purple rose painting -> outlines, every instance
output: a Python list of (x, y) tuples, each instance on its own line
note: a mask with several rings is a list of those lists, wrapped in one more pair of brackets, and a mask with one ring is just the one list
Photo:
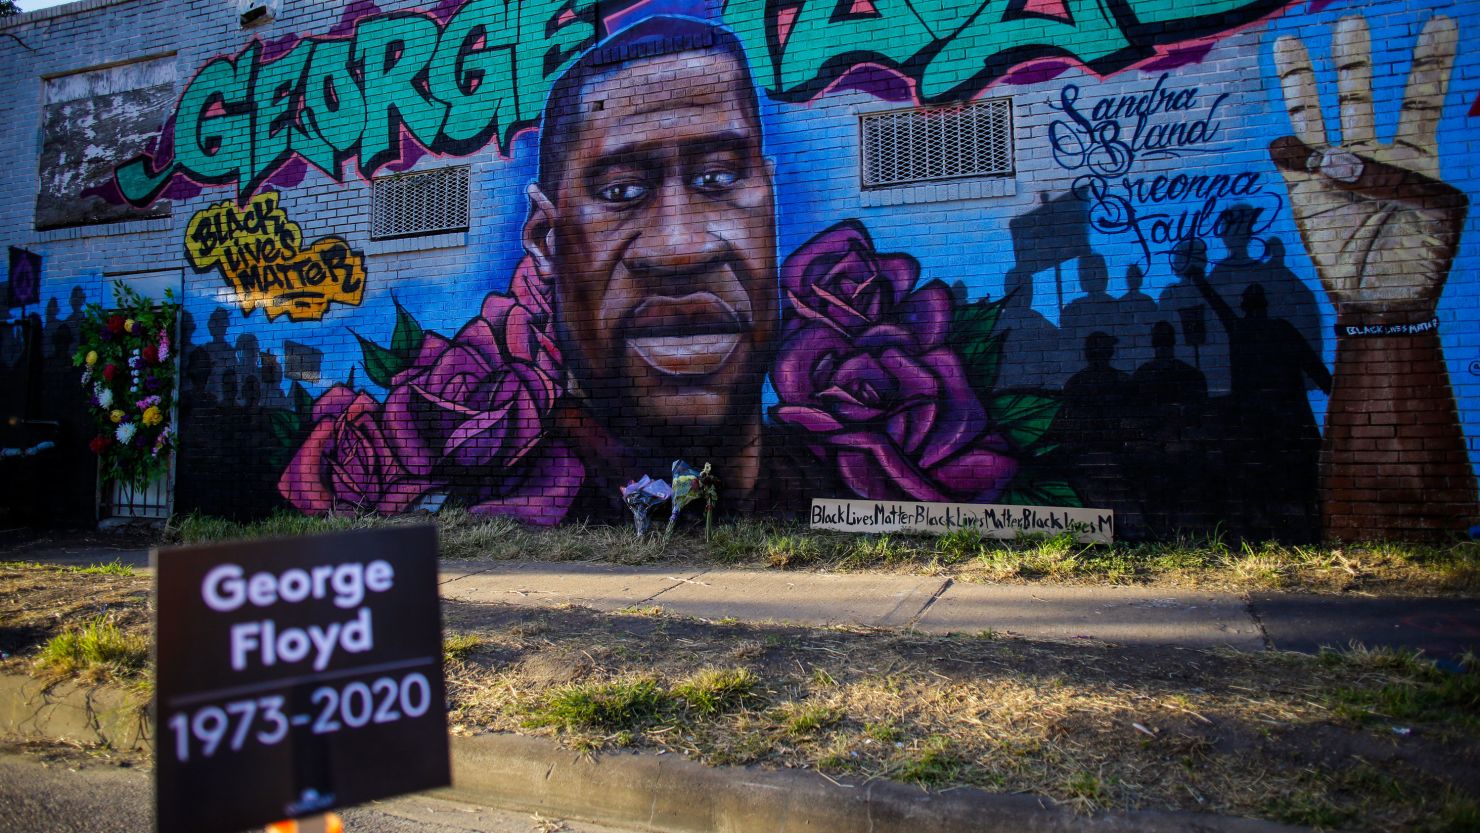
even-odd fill
[[(784, 262), (779, 278), (784, 307), (781, 341), (769, 376), (779, 400), (769, 413), (777, 441), (792, 443), (823, 468), (827, 482), (853, 497), (954, 502), (1077, 502), (1066, 483), (1042, 480), (1042, 458), (1054, 445), (1043, 439), (1058, 408), (1055, 400), (1038, 394), (992, 390), (1002, 339), (992, 337), (1000, 302), (959, 303), (941, 280), (921, 281), (919, 262), (905, 254), (880, 253), (862, 224), (847, 220), (813, 237)], [(425, 331), (400, 304), (389, 347), (360, 338), (366, 375), (387, 392), (383, 402), (341, 384), (311, 403), (300, 390), (298, 414), (281, 413), (282, 435), (293, 438), (279, 490), (296, 508), (314, 515), (340, 511), (402, 512), (422, 506), (463, 505), (475, 514), (498, 515), (549, 526), (564, 519), (588, 475), (573, 449), (550, 433), (566, 378), (555, 330), (555, 296), (526, 258), (513, 274), (508, 293), (489, 293), (478, 315), (451, 337)]]
[(956, 353), (947, 343), (954, 307), (949, 289), (938, 280), (917, 287), (918, 265), (909, 256), (877, 254), (865, 229), (851, 221), (830, 229), (798, 249), (783, 267), (783, 292), (790, 302), (790, 321), (771, 376), (780, 400), (773, 418), (800, 431), (815, 456), (833, 463), (842, 482), (859, 498), (990, 503), (1000, 498), (1019, 468), (1005, 438), (995, 430)]
[(810, 322), (818, 322), (845, 334), (859, 332), (888, 317), (899, 303), (911, 293), (919, 274), (918, 262), (906, 255), (882, 255), (874, 251), (872, 241), (860, 223), (848, 220), (817, 236), (794, 252), (782, 266), (781, 282), (783, 295), (796, 317), (788, 321), (788, 334)]

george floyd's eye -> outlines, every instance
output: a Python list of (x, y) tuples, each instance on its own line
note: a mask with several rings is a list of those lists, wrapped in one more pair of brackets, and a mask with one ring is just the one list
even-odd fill
[(629, 203), (637, 201), (646, 196), (649, 190), (646, 184), (638, 181), (623, 181), (604, 186), (598, 190), (597, 195), (603, 201), (614, 203)]
[(733, 188), (740, 178), (739, 174), (733, 170), (726, 168), (714, 168), (703, 170), (691, 178), (691, 186), (697, 190), (709, 192), (722, 192)]

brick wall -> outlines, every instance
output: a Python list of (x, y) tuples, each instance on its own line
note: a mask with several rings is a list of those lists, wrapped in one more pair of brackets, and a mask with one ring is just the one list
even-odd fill
[[(1480, 120), (1480, 59), (1456, 48), (1480, 23), (1473, 5), (1448, 2), (1122, 2), (1111, 19), (1097, 5), (1049, 0), (1011, 7), (862, 0), (838, 15), (833, 4), (651, 0), (619, 8), (482, 2), (286, 2), (275, 20), (243, 29), (234, 2), (91, 1), (0, 21), (0, 64), (12, 86), (0, 103), (0, 238), (43, 256), (47, 415), (68, 425), (57, 508), (76, 517), (91, 512), (90, 426), (67, 354), (77, 338), (73, 301), (106, 302), (112, 281), (176, 287), (185, 309), (176, 508), (250, 517), (279, 507), (308, 512), (437, 510), (450, 504), (545, 524), (581, 517), (623, 518), (619, 487), (644, 473), (666, 477), (672, 459), (714, 463), (733, 511), (800, 515), (814, 496), (1108, 507), (1132, 538), (1223, 530), (1252, 538), (1450, 537), (1474, 522), (1480, 375), (1475, 232), (1466, 208), (1480, 184), (1471, 144)], [(425, 235), (371, 239), (372, 179), (468, 166), (468, 219)], [(865, 145), (860, 120), (923, 106), (940, 107), (882, 135), (923, 139), (917, 146)], [(962, 175), (1004, 137), (1009, 173)], [(998, 99), (997, 115), (966, 122), (961, 104)], [(867, 187), (865, 169), (895, 184)]]

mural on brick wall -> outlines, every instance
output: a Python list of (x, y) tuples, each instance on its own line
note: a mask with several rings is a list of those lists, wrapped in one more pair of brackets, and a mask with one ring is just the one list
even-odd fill
[[(1475, 287), (1444, 283), (1478, 255), (1459, 248), (1474, 178), (1445, 164), (1475, 88), (1450, 96), (1460, 19), (1412, 4), (1075, 2), (919, 5), (900, 0), (784, 4), (655, 0), (630, 5), (471, 3), (389, 14), (357, 2), (329, 32), (258, 42), (200, 68), (154, 149), (118, 168), (116, 199), (143, 206), (220, 187), (227, 199), (198, 205), (184, 242), (192, 265), (217, 283), (186, 306), (205, 325), (185, 357), (186, 407), (272, 454), (243, 504), (280, 500), (304, 512), (436, 510), (450, 504), (539, 523), (626, 515), (618, 488), (643, 474), (663, 475), (674, 458), (715, 464), (729, 510), (800, 512), (813, 496), (1108, 506), (1131, 536), (1225, 529), (1240, 537), (1281, 539), (1464, 528), (1475, 511), (1475, 469), (1464, 433), (1480, 391), (1452, 386), (1444, 349), (1474, 342), (1458, 327)], [(1012, 94), (1017, 168), (1000, 198), (860, 201), (857, 114)], [(479, 156), (491, 165), (466, 252), (385, 259), (294, 201), (438, 157)]]
[(321, 320), (330, 304), (360, 305), (364, 294), (366, 276), (362, 254), (353, 250), (343, 238), (329, 235), (306, 246), (301, 229), (280, 207), (278, 192), (268, 191), (254, 195), (243, 205), (228, 199), (196, 213), (186, 230), (186, 252), (189, 263), (199, 272), (219, 272), (244, 316), (261, 307), (269, 321), (285, 313), (291, 321)]

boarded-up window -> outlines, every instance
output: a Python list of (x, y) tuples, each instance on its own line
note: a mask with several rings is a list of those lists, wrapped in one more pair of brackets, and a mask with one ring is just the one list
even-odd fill
[(169, 216), (170, 202), (162, 200), (142, 209), (123, 202), (112, 182), (115, 167), (146, 151), (151, 141), (157, 138), (176, 96), (175, 59), (168, 57), (73, 73), (44, 81), (43, 143), (40, 160), (35, 223), (38, 230)]

